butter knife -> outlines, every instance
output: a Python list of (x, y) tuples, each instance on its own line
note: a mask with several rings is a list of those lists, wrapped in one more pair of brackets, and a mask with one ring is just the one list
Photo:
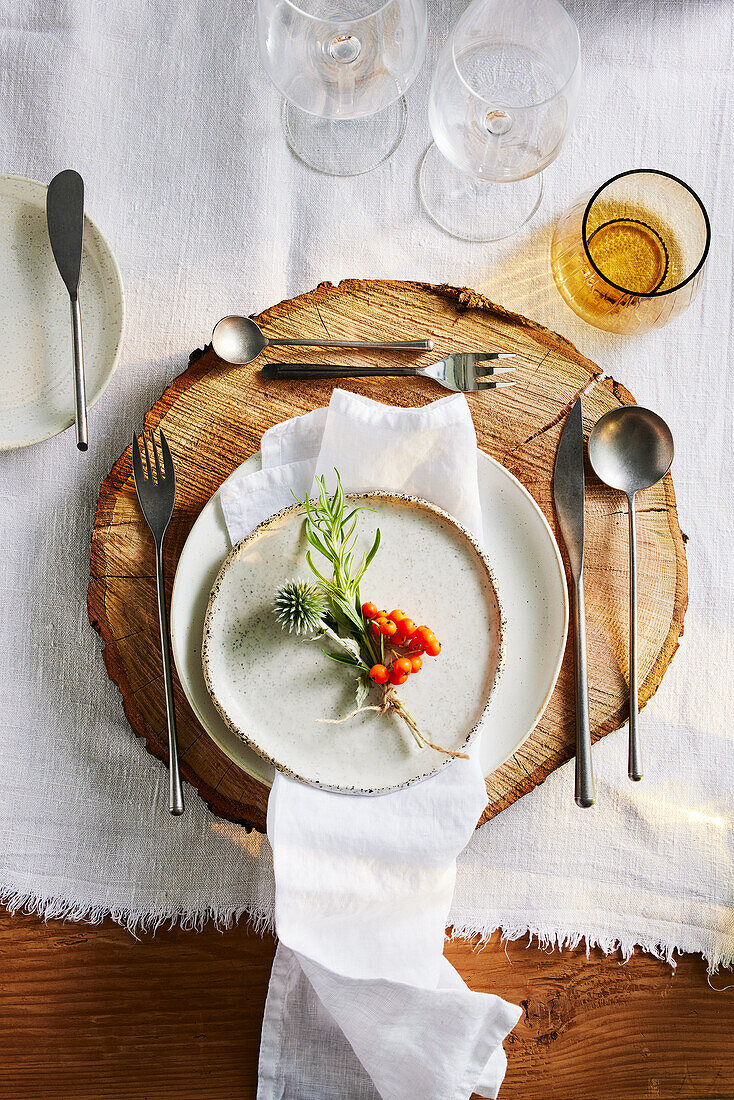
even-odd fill
[(55, 176), (48, 187), (46, 208), (49, 239), (56, 264), (68, 291), (71, 305), (72, 345), (73, 358), (76, 440), (78, 449), (84, 451), (88, 450), (87, 419), (85, 383), (82, 344), (82, 329), (78, 290), (81, 269), (84, 221), (84, 184), (81, 176), (73, 170), (65, 170)]
[(584, 546), (584, 509), (585, 487), (582, 411), (582, 403), (580, 397), (570, 412), (560, 440), (556, 456), (553, 481), (554, 502), (562, 536), (566, 547), (573, 584), (576, 738), (575, 801), (582, 808), (590, 807), (596, 801), (591, 759), (591, 745), (589, 716), (583, 576)]

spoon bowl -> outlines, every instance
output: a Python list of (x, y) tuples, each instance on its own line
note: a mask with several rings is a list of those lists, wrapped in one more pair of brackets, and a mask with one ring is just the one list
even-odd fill
[(593, 429), (589, 439), (589, 457), (594, 471), (602, 481), (630, 496), (657, 483), (668, 471), (672, 463), (674, 451), (673, 438), (669, 427), (661, 417), (650, 410), (634, 406), (622, 406), (603, 415)]
[(592, 467), (599, 478), (609, 486), (625, 493), (628, 498), (630, 570), (629, 597), (630, 609), (629, 680), (630, 702), (628, 774), (631, 780), (638, 781), (643, 777), (638, 729), (637, 628), (637, 558), (635, 508), (634, 500), (637, 492), (653, 486), (669, 471), (674, 455), (673, 439), (669, 427), (661, 417), (652, 411), (636, 406), (624, 406), (608, 412), (599, 419), (589, 437), (588, 450)]
[(250, 317), (232, 315), (223, 317), (213, 329), (212, 342), (215, 353), (222, 359), (233, 364), (246, 364), (254, 360), (265, 348), (268, 342), (258, 325)]

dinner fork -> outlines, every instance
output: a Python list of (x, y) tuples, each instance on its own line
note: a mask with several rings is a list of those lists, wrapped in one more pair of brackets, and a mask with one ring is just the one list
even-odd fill
[[(172, 815), (181, 815), (185, 809), (179, 768), (170, 654), (170, 645), (165, 596), (162, 545), (173, 512), (175, 501), (175, 477), (172, 457), (163, 431), (159, 429), (161, 462), (153, 431), (139, 438), (134, 433), (132, 445), (132, 458), (135, 487), (142, 512), (154, 537), (156, 553), (156, 575), (160, 633), (167, 717), (169, 757), (169, 810)], [(153, 454), (153, 464), (149, 451), (149, 444)], [(145, 459), (145, 472), (143, 466), (143, 454)]]
[(268, 363), (262, 369), (262, 376), (267, 379), (343, 378), (374, 376), (414, 376), (431, 378), (447, 389), (454, 391), (468, 392), (516, 385), (516, 380), (496, 380), (494, 376), (509, 374), (515, 370), (515, 366), (482, 366), (486, 363), (514, 357), (514, 352), (456, 352), (433, 364), (423, 367), (390, 365), (386, 367), (334, 365), (299, 363)]

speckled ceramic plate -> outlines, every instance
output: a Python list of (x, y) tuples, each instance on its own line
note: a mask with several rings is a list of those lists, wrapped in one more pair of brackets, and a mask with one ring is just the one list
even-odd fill
[[(226, 725), (257, 753), (286, 774), (322, 788), (366, 795), (397, 789), (436, 773), (453, 759), (445, 753), (417, 745), (405, 724), (396, 716), (367, 711), (337, 725), (323, 719), (338, 719), (355, 710), (355, 678), (350, 670), (325, 658), (321, 648), (329, 642), (304, 640), (281, 629), (272, 611), (276, 587), (290, 579), (313, 579), (307, 563), (303, 510), (296, 505), (270, 518), (234, 547), (223, 565), (212, 590), (204, 626), (202, 663), (208, 690)], [(439, 658), (424, 658), (424, 669), (399, 689), (400, 697), (428, 739), (454, 751), (464, 751), (477, 732), (502, 664), (502, 617), (489, 562), (471, 536), (446, 513), (424, 500), (398, 495), (374, 492), (347, 497), (350, 504), (366, 508), (359, 518), (360, 540), (368, 548), (379, 526), (383, 541), (361, 585), (364, 598), (374, 598), (382, 606), (403, 606), (417, 621), (429, 623), (443, 642)], [(379, 701), (379, 689), (374, 689), (372, 702)]]
[[(498, 583), (505, 621), (503, 634), (505, 665), (482, 723), (481, 758), (484, 775), (489, 775), (519, 748), (541, 717), (555, 686), (565, 646), (568, 615), (567, 593), (563, 568), (556, 541), (537, 503), (513, 475), (488, 455), (478, 451), (478, 478), (483, 517), (482, 545)], [(181, 685), (198, 720), (219, 747), (238, 767), (269, 787), (275, 769), (242, 741), (224, 722), (205, 687), (201, 658), (203, 626), (211, 588), (231, 548), (218, 491), (203, 508), (187, 539), (179, 559), (170, 610), (172, 649)], [(232, 478), (261, 469), (259, 451), (233, 472)]]
[[(68, 428), (74, 422), (74, 406), (69, 296), (56, 267), (48, 238), (45, 211), (47, 185), (21, 177), (0, 176), (0, 341), (0, 450), (19, 448), (48, 438)], [(124, 318), (124, 298), (120, 273), (109, 246), (92, 220), (85, 216), (84, 248), (79, 296), (82, 314), (87, 405), (92, 406), (101, 397), (116, 367), (121, 346)]]

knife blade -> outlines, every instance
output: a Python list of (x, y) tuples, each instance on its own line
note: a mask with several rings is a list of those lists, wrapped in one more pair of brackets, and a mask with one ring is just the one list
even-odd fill
[(553, 483), (554, 503), (562, 536), (566, 549), (573, 582), (576, 736), (575, 798), (577, 805), (586, 808), (595, 802), (594, 782), (592, 773), (585, 630), (585, 611), (583, 582), (584, 536), (585, 532), (584, 515), (585, 488), (582, 407), (580, 396), (569, 414), (560, 439), (555, 461)]
[(562, 433), (555, 460), (553, 483), (555, 508), (569, 560), (572, 575), (575, 580), (582, 575), (584, 552), (584, 506), (585, 484), (583, 445), (582, 403), (580, 397), (571, 410)]
[(86, 398), (83, 357), (81, 315), (78, 294), (83, 248), (84, 214), (84, 184), (81, 176), (73, 170), (65, 170), (55, 176), (48, 187), (46, 208), (49, 239), (56, 264), (69, 294), (71, 306), (71, 313), (76, 435), (77, 447), (85, 452), (88, 448)]

